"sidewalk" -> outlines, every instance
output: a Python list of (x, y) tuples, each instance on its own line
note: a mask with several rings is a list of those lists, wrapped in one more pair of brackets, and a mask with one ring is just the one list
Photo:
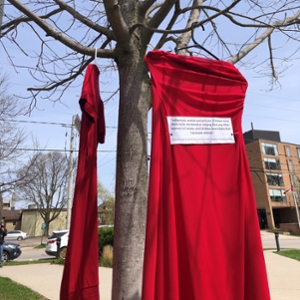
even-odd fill
[(300, 262), (277, 254), (273, 252), (269, 251), (264, 251), (269, 281), (269, 285), (271, 294), (271, 300), (296, 300), (300, 299)]
[[(60, 287), (63, 271), (63, 265), (54, 265), (48, 264), (43, 263), (43, 264), (22, 265), (16, 266), (11, 266), (3, 267), (0, 271), (0, 277), (8, 277), (14, 281), (26, 286), (44, 296), (50, 300), (59, 300)], [(105, 268), (99, 267), (100, 289), (100, 300), (111, 300), (112, 274), (112, 268)]]
[[(59, 300), (59, 292), (63, 269), (62, 265), (38, 264), (34, 265), (26, 265), (3, 267), (0, 271), (0, 276), (10, 278), (14, 281), (26, 286), (46, 297), (51, 300)], [(300, 299), (300, 262), (295, 260), (290, 259), (277, 254), (271, 251), (264, 251), (265, 257), (272, 300), (296, 300)], [(112, 269), (99, 267), (100, 283), (100, 292), (101, 300), (111, 300), (112, 274)]]

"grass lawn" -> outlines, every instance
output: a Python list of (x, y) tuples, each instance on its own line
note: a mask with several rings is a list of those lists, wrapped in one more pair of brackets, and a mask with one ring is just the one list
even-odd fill
[(300, 261), (300, 249), (284, 249), (286, 250), (282, 250), (278, 252), (274, 252), (280, 255), (294, 259)]
[(39, 249), (44, 248), (46, 248), (46, 244), (43, 243), (39, 245), (34, 247), (35, 248)]
[[(64, 260), (60, 259), (55, 259), (51, 260), (45, 260), (27, 261), (10, 261), (3, 264), (6, 266), (11, 266), (22, 265), (39, 264), (47, 263), (54, 264), (64, 264)], [(1, 297), (0, 299), (1, 300)]]
[(17, 283), (16, 283), (10, 279), (5, 277), (0, 277), (0, 299), (3, 300), (14, 300), (18, 299), (27, 300), (50, 300), (35, 292), (28, 288)]
[[(17, 283), (8, 278), (4, 277), (0, 277), (0, 299), (3, 300), (50, 300), (43, 296), (31, 290), (31, 289)], [(36, 264), (47, 263), (56, 264), (60, 264), (64, 262), (61, 260), (39, 260), (37, 261), (10, 261), (5, 263), (5, 266), (21, 265)]]

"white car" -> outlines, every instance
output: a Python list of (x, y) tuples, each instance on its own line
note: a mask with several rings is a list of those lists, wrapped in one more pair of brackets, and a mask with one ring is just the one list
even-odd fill
[(15, 239), (20, 241), (21, 240), (26, 239), (28, 238), (28, 234), (20, 230), (11, 230), (13, 231), (8, 231), (6, 237), (5, 235), (5, 240), (10, 240)]
[(67, 230), (56, 230), (58, 231), (53, 231), (53, 232), (48, 238), (45, 251), (48, 255), (53, 256), (57, 256), (58, 245), (57, 242), (57, 238), (60, 238), (59, 257), (63, 259), (65, 259), (67, 248), (69, 235), (69, 231)]

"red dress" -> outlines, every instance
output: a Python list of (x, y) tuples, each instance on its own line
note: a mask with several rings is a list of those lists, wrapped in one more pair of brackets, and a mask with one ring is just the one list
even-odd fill
[[(144, 60), (151, 74), (152, 96), (152, 140), (148, 207), (142, 299), (147, 300), (269, 300), (270, 296), (257, 216), (255, 200), (241, 126), (241, 120), (247, 83), (245, 79), (233, 65), (227, 62), (195, 57), (180, 56), (159, 50), (148, 53)], [(229, 118), (232, 124), (233, 134), (233, 142), (220, 143), (216, 142), (171, 143), (172, 138), (166, 117), (201, 118), (207, 120)]]
[(82, 112), (78, 165), (74, 196), (68, 245), (60, 293), (60, 300), (99, 300), (99, 279), (98, 256), (98, 221), (97, 198), (97, 147), (98, 143), (104, 143), (105, 133), (105, 127), (103, 103), (99, 95), (99, 71), (97, 65), (88, 65), (83, 85), (81, 97), (79, 102)]

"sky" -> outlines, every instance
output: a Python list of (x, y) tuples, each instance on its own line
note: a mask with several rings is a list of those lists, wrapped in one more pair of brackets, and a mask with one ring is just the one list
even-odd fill
[[(281, 141), (300, 145), (300, 136), (299, 132), (300, 122), (300, 107), (299, 103), (300, 87), (300, 75), (298, 71), (300, 67), (300, 60), (295, 60), (287, 63), (288, 68), (280, 77), (279, 84), (272, 90), (267, 76), (258, 74), (253, 70), (247, 69), (240, 64), (236, 65), (248, 81), (248, 89), (246, 95), (242, 124), (243, 132), (250, 130), (252, 124), (254, 129), (280, 131)], [(28, 136), (24, 148), (24, 160), (33, 153), (32, 136), (39, 141), (39, 147), (45, 150), (55, 149), (69, 155), (72, 116), (77, 115), (81, 116), (80, 108), (78, 103), (81, 91), (83, 76), (81, 76), (72, 87), (63, 96), (61, 103), (53, 103), (48, 100), (41, 100), (29, 116), (21, 116), (15, 119), (15, 123), (26, 130)], [(118, 120), (118, 94), (110, 98), (118, 88), (118, 77), (116, 72), (102, 73), (104, 61), (98, 58), (95, 62), (100, 68), (100, 95), (105, 104), (106, 134), (106, 143), (98, 146), (98, 179), (110, 192), (114, 194), (117, 126)], [(26, 89), (36, 84), (26, 69), (19, 69), (17, 73), (11, 66), (7, 56), (0, 44), (0, 69), (10, 76), (9, 82), (10, 86), (9, 93), (28, 96)], [(26, 58), (22, 52), (14, 45), (4, 41), (15, 61), (21, 64)], [(261, 46), (248, 57), (254, 59), (263, 53), (267, 53), (266, 47)], [(284, 55), (284, 50), (299, 47), (292, 43), (282, 49), (279, 55)], [(25, 51), (30, 54), (35, 50), (30, 43), (26, 45)], [(75, 149), (79, 147), (79, 136), (76, 132)], [(23, 37), (28, 39), (30, 33), (27, 28)], [(151, 131), (149, 121), (149, 132)], [(151, 117), (151, 110), (148, 115)], [(109, 98), (109, 102), (104, 102)]]

